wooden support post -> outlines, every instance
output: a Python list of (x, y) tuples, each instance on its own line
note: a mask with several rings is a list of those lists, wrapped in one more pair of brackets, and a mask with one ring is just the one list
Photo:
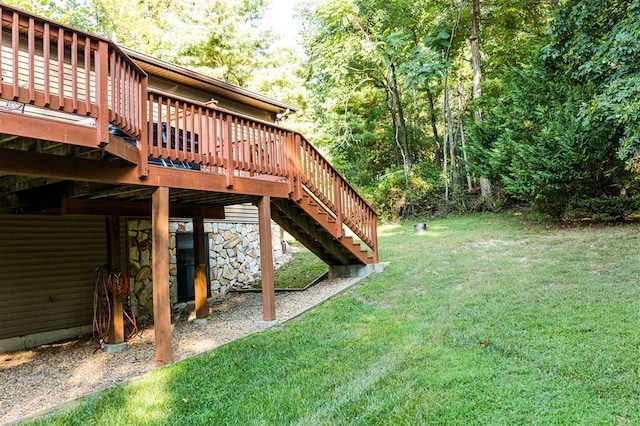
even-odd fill
[(378, 265), (379, 261), (378, 242), (377, 231), (377, 216), (374, 214), (372, 218), (372, 234), (371, 236), (372, 244), (371, 244), (373, 252), (373, 263)]
[(149, 163), (148, 165), (150, 139), (149, 135), (153, 134), (149, 127), (153, 125), (151, 119), (148, 115), (147, 105), (148, 97), (148, 77), (144, 76), (140, 83), (140, 137), (138, 143), (139, 156), (138, 163), (138, 175), (140, 179), (145, 179), (148, 177), (149, 169)]
[(342, 197), (342, 178), (336, 173), (338, 172), (333, 172), (333, 180), (334, 200), (336, 219), (335, 217), (336, 231), (335, 237), (339, 239), (344, 236), (343, 227)]
[(161, 366), (173, 362), (172, 345), (172, 338), (170, 308), (169, 279), (169, 189), (165, 187), (158, 187), (152, 195), (152, 269), (154, 324), (156, 355), (156, 365)]
[(273, 250), (272, 243), (271, 220), (270, 197), (264, 195), (257, 203), (259, 219), (259, 231), (260, 253), (261, 268), (262, 290), (263, 318), (265, 322), (275, 321), (276, 317), (275, 308), (274, 269), (273, 266)]
[[(107, 242), (108, 252), (107, 250), (109, 272), (113, 272), (121, 268), (120, 249), (120, 221), (118, 216), (111, 216), (106, 219), (107, 237)], [(111, 295), (111, 311), (112, 319), (110, 324), (108, 344), (119, 344), (124, 342), (124, 328), (123, 305), (123, 301), (119, 299), (114, 295)]]
[(196, 319), (204, 319), (209, 316), (209, 312), (207, 304), (207, 279), (206, 275), (207, 267), (208, 255), (205, 251), (206, 247), (205, 241), (204, 224), (204, 219), (201, 217), (195, 217), (193, 220), (193, 236), (194, 250), (195, 272), (194, 284), (195, 292), (195, 303)]
[[(98, 41), (98, 48), (95, 53), (96, 90), (95, 96), (98, 107), (98, 114), (96, 118), (97, 145), (103, 149), (109, 142), (109, 105), (108, 101), (109, 93), (109, 89), (108, 85), (109, 79), (109, 46), (107, 41)], [(58, 43), (62, 42), (59, 39)]]

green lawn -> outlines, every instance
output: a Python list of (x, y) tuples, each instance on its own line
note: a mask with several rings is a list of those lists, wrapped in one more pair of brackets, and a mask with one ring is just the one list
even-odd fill
[(380, 227), (381, 260), (392, 262), (387, 270), (292, 322), (246, 338), (187, 361), (154, 371), (144, 378), (106, 391), (74, 408), (40, 421), (44, 424), (171, 424), (236, 425), (431, 424), (640, 424), (640, 226), (615, 226), (567, 229), (525, 224), (515, 216), (473, 216), (428, 222), (427, 232), (415, 235), (412, 224)]
[[(328, 272), (328, 266), (311, 252), (299, 243), (297, 241), (289, 242), (291, 252), (291, 256), (290, 260), (275, 271), (274, 282), (275, 289), (302, 289), (308, 286), (323, 275)], [(261, 279), (252, 284), (252, 289), (261, 289)]]

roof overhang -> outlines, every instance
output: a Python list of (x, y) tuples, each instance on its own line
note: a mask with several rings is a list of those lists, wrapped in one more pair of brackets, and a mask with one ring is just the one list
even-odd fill
[(292, 112), (297, 112), (299, 108), (294, 106), (265, 96), (231, 84), (216, 79), (196, 72), (187, 68), (158, 59), (127, 48), (121, 48), (137, 65), (149, 75), (153, 75), (207, 91), (219, 96), (226, 98), (277, 114), (288, 110)]

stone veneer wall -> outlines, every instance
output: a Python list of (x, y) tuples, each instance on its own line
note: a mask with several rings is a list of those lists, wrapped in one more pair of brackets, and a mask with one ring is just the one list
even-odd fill
[[(253, 281), (260, 278), (260, 254), (258, 224), (254, 223), (237, 224), (220, 222), (205, 221), (204, 226), (205, 235), (209, 237), (209, 253), (211, 298), (221, 298), (234, 288), (248, 288)], [(128, 258), (132, 307), (136, 316), (153, 314), (151, 264), (151, 220), (128, 220)], [(170, 295), (172, 306), (177, 302), (176, 232), (193, 232), (193, 225), (191, 221), (171, 221), (169, 230), (170, 272)], [(274, 262), (276, 267), (283, 263), (286, 255), (282, 250), (281, 233), (280, 227), (272, 223)]]

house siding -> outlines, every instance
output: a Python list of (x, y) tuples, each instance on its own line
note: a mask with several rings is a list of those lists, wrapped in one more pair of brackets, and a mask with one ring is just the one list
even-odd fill
[(0, 339), (33, 334), (46, 331), (90, 325), (92, 321), (93, 291), (92, 286), (93, 270), (106, 262), (106, 244), (105, 219), (101, 217), (0, 216), (0, 267)]

